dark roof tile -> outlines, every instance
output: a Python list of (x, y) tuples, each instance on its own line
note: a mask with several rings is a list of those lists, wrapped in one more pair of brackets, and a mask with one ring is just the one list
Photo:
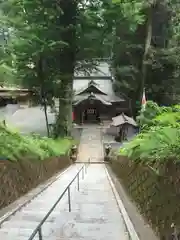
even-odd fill
[(133, 118), (126, 116), (123, 112), (122, 114), (117, 116), (113, 118), (112, 117), (112, 121), (111, 125), (114, 126), (119, 126), (124, 124), (127, 123), (133, 126), (137, 126), (137, 124)]
[[(90, 83), (94, 85), (101, 93), (98, 94), (102, 95), (104, 92), (105, 96), (101, 96), (104, 100), (112, 103), (113, 102), (119, 102), (126, 101), (124, 97), (123, 96), (119, 97), (114, 93), (112, 84), (113, 84), (112, 80), (111, 79), (111, 74), (107, 63), (101, 63), (99, 67), (99, 72), (102, 73), (98, 75), (98, 72), (94, 72), (89, 78), (89, 80), (87, 77), (78, 79), (75, 78), (73, 83), (73, 87), (75, 95), (74, 99), (75, 103), (76, 101), (80, 101), (76, 99), (82, 98), (77, 94), (85, 94), (85, 90), (88, 88), (89, 84)], [(106, 77), (103, 79), (102, 76)], [(91, 78), (93, 75), (93, 81), (92, 78)], [(109, 78), (107, 78), (108, 75)]]

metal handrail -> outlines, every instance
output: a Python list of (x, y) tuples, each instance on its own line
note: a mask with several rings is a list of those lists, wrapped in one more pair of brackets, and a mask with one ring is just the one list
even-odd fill
[(87, 173), (87, 168), (89, 164), (89, 163), (86, 164), (84, 164), (78, 172), (65, 189), (58, 199), (48, 212), (35, 229), (31, 235), (28, 240), (32, 240), (36, 237), (37, 233), (39, 237), (39, 240), (43, 240), (42, 230), (42, 226), (53, 211), (60, 201), (67, 191), (68, 193), (68, 202), (69, 212), (71, 212), (71, 200), (70, 187), (77, 177), (77, 188), (79, 192), (79, 186), (80, 186), (79, 182), (80, 178), (80, 174), (82, 171), (82, 179), (84, 179), (84, 174)]

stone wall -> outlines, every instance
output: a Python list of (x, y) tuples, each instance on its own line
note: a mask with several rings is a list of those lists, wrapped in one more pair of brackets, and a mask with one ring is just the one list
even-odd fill
[(70, 165), (70, 159), (66, 156), (60, 156), (62, 157), (48, 159), (43, 161), (39, 161), (31, 160), (24, 159), (17, 162), (1, 161), (0, 166), (0, 209), (5, 207), (20, 197), (25, 194), (30, 190), (51, 177), (56, 173), (61, 170)]
[[(179, 234), (180, 220), (180, 164), (174, 164), (171, 160), (165, 167), (163, 163), (160, 167), (159, 165), (160, 172), (159, 175), (156, 171), (149, 167), (134, 163), (126, 158), (120, 157), (116, 159), (112, 160), (111, 168), (117, 176), (132, 200), (135, 202), (140, 213), (142, 214), (159, 237), (159, 239), (166, 240), (173, 239), (177, 238), (171, 238), (171, 236), (176, 229)], [(175, 228), (171, 227), (175, 224)]]

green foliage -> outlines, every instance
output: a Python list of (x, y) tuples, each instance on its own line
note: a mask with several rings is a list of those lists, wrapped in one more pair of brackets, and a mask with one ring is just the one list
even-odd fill
[[(3, 19), (7, 26), (14, 30), (14, 35), (11, 41), (8, 45), (9, 52), (15, 55), (14, 65), (16, 70), (17, 79), (20, 79), (22, 87), (33, 88), (36, 92), (38, 103), (43, 105), (45, 114), (47, 116), (47, 105), (53, 105), (53, 98), (55, 97), (59, 98), (59, 105), (63, 105), (67, 111), (62, 114), (58, 110), (56, 125), (59, 126), (57, 133), (58, 136), (68, 134), (71, 119), (72, 83), (75, 65), (76, 43), (76, 22), (78, 13), (77, 8), (77, 1), (69, 1), (63, 0), (59, 2), (55, 1), (38, 1), (34, 0), (30, 2), (29, 0), (22, 1), (16, 0), (6, 0), (8, 1), (3, 1), (1, 5), (4, 15)], [(46, 119), (46, 125), (48, 126), (47, 117)], [(63, 129), (68, 130), (68, 131), (60, 131)], [(59, 124), (60, 121), (62, 125)]]
[(170, 125), (175, 127), (179, 122), (180, 114), (179, 115), (180, 109), (180, 105), (175, 105), (171, 107), (159, 107), (156, 102), (151, 101), (147, 101), (145, 109), (141, 109), (139, 116), (138, 115), (136, 119), (138, 124), (142, 130), (146, 130), (150, 127), (153, 126), (157, 126), (159, 125), (164, 126), (168, 126)]
[(180, 151), (179, 147), (180, 143), (180, 118), (179, 105), (174, 106), (170, 108), (159, 107), (153, 103), (151, 103), (151, 106), (158, 111), (151, 113), (153, 114), (146, 115), (146, 120), (143, 120), (144, 125), (143, 131), (121, 149), (120, 150), (120, 155), (124, 155), (138, 162), (143, 162), (148, 163), (156, 161), (165, 161), (171, 159), (175, 161), (179, 161), (180, 157)]
[(16, 73), (14, 67), (12, 66), (13, 56), (9, 53), (5, 50), (7, 50), (5, 45), (1, 45), (0, 48), (0, 84), (5, 85), (12, 85), (16, 82), (17, 85), (18, 83), (18, 82), (16, 78)]
[[(28, 1), (20, 2), (16, 0), (12, 1), (7, 1), (3, 3), (2, 8), (6, 17), (6, 25), (14, 29), (15, 33), (13, 37), (11, 37), (11, 42), (9, 42), (9, 51), (15, 54), (15, 65), (17, 72), (17, 77), (21, 80), (21, 84), (26, 87), (32, 88), (33, 87), (39, 88), (42, 87), (42, 82), (45, 84), (44, 88), (46, 89), (53, 84), (52, 76), (56, 75), (57, 71), (57, 64), (55, 63), (56, 53), (57, 51), (66, 45), (59, 36), (60, 28), (59, 24), (57, 22), (59, 17), (62, 13), (61, 9), (50, 4), (46, 1), (42, 5), (40, 1), (32, 1), (31, 3)], [(39, 73), (39, 63), (40, 57), (43, 58), (43, 74), (47, 78), (40, 77), (38, 73)]]
[(180, 125), (180, 113), (178, 112), (166, 112), (159, 115), (153, 119), (153, 123), (152, 123), (155, 127), (156, 125), (159, 126), (164, 126), (179, 127)]
[(69, 1), (65, 0), (59, 1), (54, 1), (44, 0), (46, 1), (26, 0), (23, 1), (15, 0), (2, 1), (1, 6), (4, 14), (3, 21), (6, 25), (14, 30), (14, 34), (8, 47), (9, 52), (15, 55), (14, 65), (16, 70), (17, 78), (20, 80), (23, 87), (35, 89), (39, 97), (39, 103), (43, 105), (45, 111), (47, 103), (53, 105), (53, 98), (59, 98), (59, 103), (62, 107), (56, 113), (56, 122), (55, 127), (57, 135), (68, 135), (70, 131), (70, 126), (72, 126), (71, 111), (71, 107), (73, 92), (73, 84), (72, 84), (74, 72), (86, 68), (92, 69), (94, 66), (93, 58), (100, 58), (104, 56), (109, 57), (111, 50), (111, 44), (107, 44), (110, 31), (107, 31), (106, 22), (103, 17), (103, 12), (102, 7), (104, 3), (100, 0), (84, 1)]
[(145, 2), (144, 0), (140, 0), (132, 1), (131, 2), (127, 0), (113, 0), (112, 3), (117, 7), (115, 8), (119, 8), (119, 14), (122, 14), (123, 18), (127, 19), (129, 23), (130, 29), (128, 30), (135, 31), (136, 29), (138, 24), (142, 24), (143, 23), (145, 19), (143, 13), (142, 15), (142, 10), (144, 7)]
[(179, 8), (179, 1), (164, 0), (160, 1), (148, 1), (138, 0), (134, 1), (118, 0), (114, 0), (113, 2), (116, 7), (114, 11), (120, 14), (114, 14), (114, 27), (113, 46), (112, 50), (113, 70), (115, 77), (115, 88), (117, 92), (123, 92), (132, 99), (132, 107), (135, 116), (137, 113), (137, 107), (136, 102), (141, 100), (142, 94), (142, 90), (145, 86), (148, 99), (155, 101), (159, 104), (164, 105), (179, 103), (180, 87), (179, 81), (180, 71), (179, 63), (180, 59), (179, 42), (180, 36), (180, 26), (179, 22), (180, 17)]
[(28, 158), (36, 160), (39, 159), (39, 160), (43, 160), (49, 157), (53, 157), (62, 155), (66, 153), (70, 147), (72, 143), (72, 139), (60, 139), (54, 140), (50, 138), (44, 137), (40, 137), (35, 135), (33, 136), (21, 136), (18, 132), (10, 130), (0, 125), (0, 156), (6, 159), (6, 158), (13, 161), (18, 161), (18, 159)]
[(10, 83), (13, 83), (14, 80), (13, 75), (13, 69), (12, 69), (4, 63), (0, 65), (0, 84), (6, 84), (6, 85)]
[[(4, 26), (13, 28), (13, 36), (7, 47), (8, 56), (14, 56), (14, 65), (17, 76), (16, 80), (20, 79), (23, 86), (36, 89), (39, 94), (41, 103), (52, 103), (53, 97), (58, 97), (60, 106), (65, 106), (62, 114), (57, 112), (56, 128), (58, 132), (69, 132), (69, 128), (72, 124), (70, 115), (71, 111), (72, 93), (72, 83), (74, 71), (91, 69), (97, 64), (91, 59), (96, 58), (107, 57), (112, 58), (112, 71), (115, 77), (115, 82), (114, 87), (117, 92), (122, 92), (126, 95), (131, 98), (132, 102), (133, 113), (137, 113), (137, 107), (136, 102), (141, 100), (142, 88), (146, 87), (148, 99), (152, 99), (161, 104), (169, 104), (177, 102), (177, 97), (172, 93), (178, 93), (180, 71), (179, 70), (180, 53), (178, 45), (180, 33), (179, 20), (178, 1), (164, 0), (160, 1), (148, 0), (150, 1), (140, 0), (130, 1), (126, 0), (102, 1), (103, 0), (81, 1), (71, 1), (63, 0), (58, 2), (45, 0), (44, 2), (34, 0), (30, 1), (9, 0), (1, 2), (1, 6), (4, 16), (0, 18)], [(152, 120), (158, 113), (155, 108), (140, 115), (138, 121), (141, 126), (149, 125)], [(3, 65), (0, 74), (4, 71), (5, 65)]]
[(141, 115), (137, 116), (137, 123), (138, 123), (140, 127), (145, 127), (146, 125), (150, 125), (152, 121), (152, 120), (155, 116), (159, 115), (161, 111), (159, 107), (156, 103), (151, 101), (147, 101), (145, 109), (140, 111), (140, 114)]
[(135, 161), (142, 162), (148, 162), (146, 163), (157, 161), (165, 161), (169, 159), (173, 159), (175, 161), (179, 161), (180, 153), (179, 147), (178, 147), (180, 143), (180, 126), (177, 127), (179, 128), (167, 127), (151, 127), (147, 132), (143, 133), (142, 133), (137, 136), (129, 143), (122, 149), (120, 150), (120, 154), (123, 155), (127, 156)]

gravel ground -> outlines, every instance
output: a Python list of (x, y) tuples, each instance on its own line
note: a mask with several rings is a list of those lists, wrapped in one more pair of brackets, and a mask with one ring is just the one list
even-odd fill
[[(19, 130), (22, 134), (36, 133), (41, 135), (42, 136), (46, 136), (47, 134), (45, 118), (44, 112), (42, 108), (38, 106), (29, 108), (26, 106), (20, 107), (22, 106), (16, 105), (7, 105), (9, 106), (0, 108), (0, 121), (4, 120), (5, 118), (7, 125), (14, 127)], [(81, 133), (82, 129), (75, 128), (72, 132), (72, 135), (75, 139), (80, 140)], [(48, 120), (49, 124), (52, 124), (55, 120), (55, 116), (50, 111), (50, 109), (48, 109)]]
[[(46, 128), (46, 124), (45, 120), (44, 111), (39, 106), (30, 108), (20, 108), (20, 107), (16, 105), (13, 105), (0, 109), (0, 120), (1, 120), (5, 119), (7, 125), (14, 127), (19, 130), (22, 134), (26, 134), (34, 132), (43, 136), (47, 136)], [(50, 111), (48, 108), (48, 119), (49, 123), (53, 123), (54, 121), (54, 116)]]

